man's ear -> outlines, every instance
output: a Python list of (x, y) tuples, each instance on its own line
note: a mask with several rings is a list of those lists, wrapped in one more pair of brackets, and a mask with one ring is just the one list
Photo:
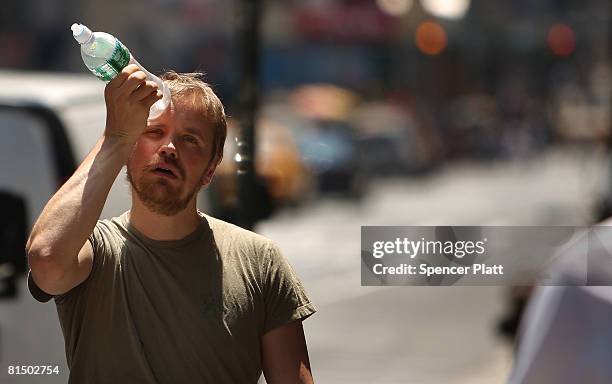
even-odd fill
[(205, 186), (210, 183), (213, 177), (216, 170), (217, 164), (211, 164), (211, 165), (204, 176), (201, 183), (202, 183), (202, 186)]

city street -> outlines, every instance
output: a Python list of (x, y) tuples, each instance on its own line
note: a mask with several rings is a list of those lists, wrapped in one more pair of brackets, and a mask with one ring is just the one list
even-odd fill
[(605, 182), (606, 167), (603, 156), (594, 153), (558, 150), (523, 162), (490, 164), (455, 164), (432, 176), (408, 181), (386, 180), (372, 186), (370, 195), (359, 205), (333, 200), (318, 202), (295, 212), (288, 212), (258, 226), (258, 231), (277, 241), (301, 277), (319, 311), (304, 323), (315, 377), (319, 383), (503, 383), (511, 367), (512, 346), (495, 334), (496, 324), (504, 310), (506, 289), (502, 287), (360, 287), (360, 225), (589, 225), (595, 201)]
[[(495, 326), (504, 309), (507, 290), (503, 287), (361, 287), (360, 282), (360, 227), (364, 225), (582, 225), (591, 223), (594, 204), (605, 183), (606, 163), (602, 152), (556, 149), (538, 157), (514, 162), (474, 163), (463, 162), (450, 165), (431, 175), (412, 178), (375, 180), (369, 187), (369, 192), (361, 201), (327, 198), (310, 202), (301, 207), (286, 210), (257, 226), (257, 231), (277, 242), (301, 278), (319, 311), (304, 323), (313, 372), (317, 383), (343, 384), (368, 383), (503, 383), (511, 367), (512, 346), (495, 334)], [(67, 379), (63, 342), (54, 304), (38, 304), (28, 294), (23, 283), (18, 301), (0, 301), (1, 383), (65, 383)], [(59, 365), (61, 374), (47, 377), (7, 376), (7, 365)]]

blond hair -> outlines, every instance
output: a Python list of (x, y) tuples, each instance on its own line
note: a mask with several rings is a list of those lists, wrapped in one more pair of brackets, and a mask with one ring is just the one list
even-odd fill
[(174, 71), (169, 71), (164, 73), (161, 77), (170, 90), (173, 98), (177, 97), (181, 97), (183, 101), (187, 101), (212, 123), (213, 129), (213, 141), (212, 156), (209, 164), (213, 162), (217, 165), (220, 163), (223, 157), (223, 149), (227, 133), (227, 123), (224, 108), (219, 98), (214, 92), (209, 84), (203, 81), (203, 73), (196, 72), (190, 73), (178, 73)]

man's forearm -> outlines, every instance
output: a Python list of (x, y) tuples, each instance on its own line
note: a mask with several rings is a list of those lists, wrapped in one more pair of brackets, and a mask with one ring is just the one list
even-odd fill
[(47, 204), (35, 224), (28, 240), (26, 248), (31, 263), (34, 257), (47, 264), (51, 264), (60, 270), (70, 267), (74, 263), (78, 253), (92, 231), (101, 213), (111, 187), (113, 183), (129, 155), (132, 146), (120, 140), (102, 137), (90, 153), (71, 177), (55, 194)]

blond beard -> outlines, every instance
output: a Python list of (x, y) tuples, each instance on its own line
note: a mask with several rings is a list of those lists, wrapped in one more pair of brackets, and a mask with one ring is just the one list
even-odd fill
[[(187, 195), (186, 197), (181, 199), (179, 195), (180, 191), (175, 188), (167, 181), (163, 179), (152, 180), (152, 181), (145, 180), (145, 174), (143, 173), (138, 182), (138, 185), (134, 183), (129, 167), (126, 172), (126, 177), (133, 190), (145, 207), (154, 213), (166, 216), (174, 216), (186, 208), (192, 199), (200, 191), (200, 185), (196, 185)], [(160, 191), (160, 185), (164, 186), (165, 191)]]

